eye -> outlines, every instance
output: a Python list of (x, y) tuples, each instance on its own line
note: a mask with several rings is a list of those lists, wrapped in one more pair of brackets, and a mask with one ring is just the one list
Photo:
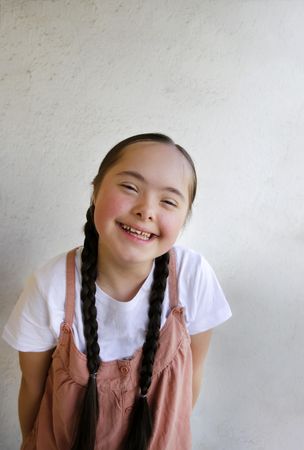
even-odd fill
[(119, 186), (121, 186), (127, 190), (137, 192), (137, 190), (136, 186), (133, 185), (128, 183), (123, 183)]
[(161, 201), (167, 205), (171, 206), (176, 207), (178, 206), (176, 202), (172, 200), (166, 199)]

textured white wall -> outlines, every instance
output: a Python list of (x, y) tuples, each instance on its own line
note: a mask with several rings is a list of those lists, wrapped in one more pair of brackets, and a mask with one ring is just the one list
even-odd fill
[[(204, 388), (193, 416), (194, 450), (298, 450), (304, 448), (303, 429), (304, 410), (303, 299), (303, 199), (304, 39), (304, 3), (300, 1), (233, 1), (161, 0), (152, 1), (34, 0), (1, 0), (1, 143), (1, 329), (8, 316), (26, 278), (32, 270), (52, 256), (82, 242), (82, 226), (90, 195), (90, 183), (105, 152), (117, 141), (134, 133), (150, 131), (164, 131), (188, 149), (196, 161), (200, 178), (200, 190), (192, 219), (181, 240), (204, 253), (216, 270), (233, 310), (234, 318), (216, 330), (206, 364)], [(16, 354), (1, 341), (0, 447), (4, 450), (17, 448), (19, 438), (16, 401), (19, 378)]]

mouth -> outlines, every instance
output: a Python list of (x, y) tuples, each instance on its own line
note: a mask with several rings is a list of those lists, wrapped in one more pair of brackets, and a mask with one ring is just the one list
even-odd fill
[(148, 241), (152, 239), (154, 237), (156, 237), (156, 235), (152, 233), (134, 228), (128, 225), (118, 222), (118, 224), (124, 231), (140, 240)]

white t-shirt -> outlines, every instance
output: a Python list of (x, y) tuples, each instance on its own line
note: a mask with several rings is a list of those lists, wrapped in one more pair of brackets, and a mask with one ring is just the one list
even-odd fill
[[(39, 352), (49, 350), (56, 346), (59, 336), (61, 323), (64, 319), (64, 312), (66, 288), (66, 252), (52, 259), (42, 267), (34, 272), (28, 280), (4, 329), (3, 336), (7, 343), (17, 350), (21, 351)], [(182, 246), (175, 246), (179, 301), (184, 308), (187, 327), (190, 335), (196, 334), (212, 328), (227, 320), (231, 315), (231, 311), (216, 277), (208, 262), (199, 254)], [(131, 357), (137, 349), (143, 345), (148, 321), (148, 299), (153, 277), (153, 269), (134, 298), (126, 302), (117, 301), (108, 295), (96, 284), (96, 300), (100, 356), (103, 361), (127, 358)], [(75, 344), (80, 351), (85, 353), (86, 346), (83, 331), (80, 294), (81, 282), (81, 256), (82, 246), (77, 250), (76, 259), (76, 290), (75, 313), (73, 328)], [(165, 292), (161, 322), (162, 327), (170, 311), (168, 285)]]

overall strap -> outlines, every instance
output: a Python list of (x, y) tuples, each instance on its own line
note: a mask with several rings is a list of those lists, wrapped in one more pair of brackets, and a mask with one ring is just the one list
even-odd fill
[(76, 249), (71, 250), (67, 253), (66, 262), (66, 291), (65, 312), (65, 322), (72, 327), (74, 317), (75, 301), (75, 258), (77, 247)]
[(176, 271), (176, 254), (174, 249), (173, 247), (170, 251), (169, 270), (169, 297), (170, 307), (171, 309), (179, 305), (178, 296), (177, 276)]

